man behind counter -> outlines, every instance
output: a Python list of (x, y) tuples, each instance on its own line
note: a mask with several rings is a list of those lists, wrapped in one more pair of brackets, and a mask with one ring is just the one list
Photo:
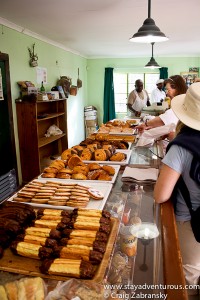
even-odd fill
[(161, 102), (165, 99), (166, 95), (164, 91), (163, 92), (164, 81), (163, 79), (159, 79), (158, 81), (157, 79), (156, 85), (157, 87), (152, 91), (151, 96), (151, 101), (152, 103), (157, 102)]
[(150, 102), (149, 97), (147, 91), (143, 89), (143, 84), (142, 80), (139, 79), (135, 81), (135, 89), (129, 94), (128, 99), (127, 106), (129, 110), (131, 118), (132, 117), (139, 117), (141, 114), (142, 109), (146, 106), (150, 106)]

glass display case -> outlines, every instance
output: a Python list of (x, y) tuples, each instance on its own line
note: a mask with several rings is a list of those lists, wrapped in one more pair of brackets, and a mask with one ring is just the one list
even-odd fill
[[(166, 203), (162, 205), (155, 204), (153, 197), (153, 192), (154, 184), (150, 184), (141, 186), (131, 182), (122, 182), (121, 177), (122, 177), (124, 166), (120, 171), (116, 182), (113, 187), (112, 192), (106, 205), (105, 209), (109, 210), (113, 216), (120, 218), (120, 226), (118, 236), (114, 246), (111, 260), (105, 277), (105, 281), (112, 290), (111, 295), (117, 299), (121, 297), (125, 299), (137, 298), (166, 299), (187, 299), (186, 291), (174, 288), (179, 284), (184, 286), (185, 282), (183, 274), (180, 256), (180, 251), (177, 236), (175, 220), (173, 210), (171, 203)], [(151, 148), (135, 148), (134, 143), (132, 147), (132, 153), (129, 166), (140, 168), (147, 168), (151, 167), (160, 168), (161, 160), (163, 156), (163, 142), (156, 142)], [(139, 223), (141, 222), (155, 223), (158, 229), (159, 235), (154, 238), (136, 237), (128, 231), (130, 225)], [(173, 270), (171, 267), (171, 261), (173, 261)], [(126, 226), (125, 236), (124, 234), (124, 226)]]
[[(138, 238), (130, 233), (130, 228), (143, 222), (155, 223), (160, 231), (159, 216), (159, 207), (154, 204), (153, 197), (153, 184), (140, 186), (132, 182), (122, 182), (121, 178), (123, 173), (123, 168), (122, 168), (114, 185), (110, 196), (105, 208), (110, 211), (112, 215), (119, 218), (121, 222), (117, 239), (113, 252), (113, 256), (107, 273), (106, 280), (110, 285), (121, 286), (118, 290), (114, 287), (114, 293), (134, 294), (143, 293), (155, 293), (155, 289), (148, 289), (149, 285), (153, 286), (159, 283), (163, 283), (162, 272), (161, 253), (161, 239), (160, 235), (154, 239), (148, 239)], [(155, 145), (151, 148), (135, 148), (133, 144), (132, 149), (132, 153), (129, 166), (137, 166), (138, 168), (159, 167), (160, 162), (157, 145)], [(137, 288), (138, 285), (142, 286), (142, 289)], [(159, 291), (163, 293), (163, 290)]]
[[(104, 289), (104, 299), (124, 299), (139, 298), (161, 299), (174, 300), (176, 299), (187, 300), (187, 294), (185, 290), (175, 288), (178, 286), (184, 286), (185, 282), (182, 267), (181, 258), (177, 235), (176, 226), (172, 205), (169, 201), (161, 205), (155, 204), (153, 197), (153, 192), (154, 184), (147, 184), (139, 185), (133, 182), (122, 181), (122, 175), (126, 166), (121, 166), (120, 170), (104, 209), (109, 211), (112, 217), (118, 218), (120, 222), (117, 235), (110, 258), (107, 263), (107, 267), (104, 278), (100, 283)], [(133, 143), (129, 167), (146, 168), (154, 168), (159, 169), (163, 155), (163, 142), (156, 142), (151, 148), (137, 147)], [(150, 236), (150, 227), (140, 236), (132, 231), (133, 227), (145, 222), (155, 224), (158, 231), (159, 235)], [(3, 282), (12, 280), (12, 275), (6, 272), (1, 272), (1, 278), (4, 278)], [(53, 290), (58, 283), (50, 279), (45, 279), (45, 283)]]

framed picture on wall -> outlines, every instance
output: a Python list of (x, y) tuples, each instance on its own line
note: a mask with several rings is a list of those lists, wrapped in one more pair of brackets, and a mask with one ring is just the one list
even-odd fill
[(189, 67), (189, 72), (197, 72), (198, 73), (199, 72), (199, 68), (197, 67), (191, 67), (190, 69)]
[(193, 83), (194, 83), (196, 77), (197, 79), (198, 75), (198, 72), (181, 72), (180, 74), (184, 79), (187, 85), (189, 85)]

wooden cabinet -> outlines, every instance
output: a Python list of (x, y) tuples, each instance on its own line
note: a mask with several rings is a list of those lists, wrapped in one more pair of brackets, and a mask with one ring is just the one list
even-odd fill
[[(60, 155), (67, 147), (67, 122), (66, 118), (67, 114), (66, 105), (66, 99), (53, 100), (47, 101), (35, 101), (31, 98), (26, 101), (16, 101), (17, 118), (21, 165), (22, 175), (22, 179), (24, 182), (28, 182), (41, 173), (44, 167), (48, 165), (48, 160), (50, 156)], [(55, 136), (45, 137), (45, 135), (49, 127), (54, 124), (64, 133)]]

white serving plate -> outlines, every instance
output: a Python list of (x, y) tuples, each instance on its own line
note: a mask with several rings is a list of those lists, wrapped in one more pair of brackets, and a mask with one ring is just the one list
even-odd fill
[[(135, 129), (132, 129), (132, 133), (120, 132), (113, 132), (107, 131), (109, 132), (103, 132), (99, 131), (99, 129), (93, 133), (99, 133), (113, 135), (122, 135), (122, 136), (126, 135), (130, 136), (135, 134)], [(139, 124), (134, 124), (137, 125)]]
[[(103, 209), (108, 198), (112, 188), (112, 184), (110, 183), (98, 183), (98, 187), (96, 183), (88, 183), (88, 184), (85, 182), (83, 183), (79, 181), (77, 182), (79, 185), (88, 186), (98, 190), (103, 193), (104, 197), (102, 200), (94, 200), (90, 199), (88, 205), (84, 208), (89, 209), (94, 209), (103, 210)], [(22, 202), (25, 203), (25, 204), (40, 208), (48, 208), (57, 209), (68, 210), (72, 210), (76, 207), (66, 206), (58, 206), (46, 204), (42, 204), (27, 202)], [(36, 179), (41, 182), (45, 182), (50, 181), (46, 179), (38, 178), (40, 179)], [(17, 193), (15, 194), (6, 201), (13, 201), (13, 198), (17, 196)], [(58, 182), (60, 183), (57, 178), (52, 178), (51, 181)]]
[(109, 135), (114, 135), (121, 136), (119, 135), (125, 136), (125, 135), (129, 136), (134, 135), (134, 134), (136, 130), (134, 129), (132, 129), (132, 133), (120, 132), (109, 132)]
[(131, 118), (126, 117), (128, 118), (125, 117), (124, 120), (132, 121), (132, 120), (136, 122), (133, 124), (131, 124), (135, 126), (138, 125), (140, 123), (141, 119), (139, 118), (136, 119), (134, 118), (129, 117)]
[(127, 157), (126, 158), (124, 161), (108, 161), (110, 160), (105, 161), (101, 161), (87, 160), (83, 160), (84, 163), (95, 163), (95, 162), (100, 164), (115, 165), (124, 165), (128, 164), (132, 153), (132, 150), (116, 149), (116, 152), (120, 152), (126, 154)]
[[(115, 169), (115, 173), (114, 176), (112, 176), (111, 175), (112, 179), (111, 181), (101, 180), (82, 180), (68, 179), (54, 178), (42, 178), (41, 175), (37, 177), (39, 178), (37, 179), (42, 179), (46, 180), (48, 179), (48, 181), (54, 180), (56, 179), (56, 181), (61, 182), (70, 182), (68, 183), (74, 182), (80, 184), (83, 182), (87, 185), (88, 182), (88, 184), (93, 183), (97, 183), (95, 184), (102, 183), (114, 183), (117, 177), (118, 173), (120, 169), (120, 165), (115, 165), (107, 164), (111, 166)], [(90, 163), (92, 163), (91, 161)]]

